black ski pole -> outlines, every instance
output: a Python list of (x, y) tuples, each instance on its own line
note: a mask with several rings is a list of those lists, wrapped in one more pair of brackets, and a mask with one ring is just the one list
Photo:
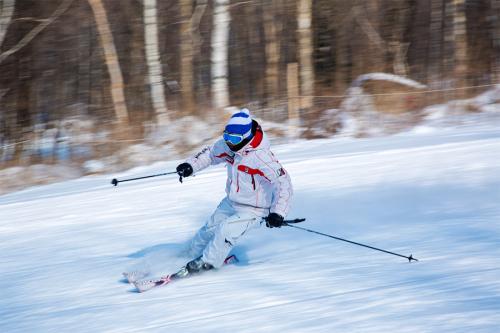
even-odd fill
[[(149, 178), (167, 175), (173, 174), (177, 174), (177, 172), (175, 170), (174, 172), (170, 172), (159, 174), (152, 175), (140, 177), (132, 178), (121, 180), (115, 179), (117, 178), (112, 179), (111, 184), (115, 186), (117, 186), (119, 182), (124, 182), (136, 180)], [(180, 180), (182, 183), (182, 178)]]
[[(289, 221), (285, 221), (285, 225), (291, 227), (303, 230), (309, 232), (332, 238), (338, 240), (342, 241), (361, 246), (375, 250), (386, 253), (405, 258), (409, 260), (409, 262), (413, 261), (417, 261), (419, 260), (415, 258), (414, 259), (412, 255), (408, 256), (403, 255), (389, 251), (378, 248), (360, 243), (352, 241), (342, 238), (330, 235), (309, 229), (289, 224), (290, 223)], [(296, 220), (292, 220), (291, 224), (292, 223), (298, 223), (296, 222), (292, 222)]]

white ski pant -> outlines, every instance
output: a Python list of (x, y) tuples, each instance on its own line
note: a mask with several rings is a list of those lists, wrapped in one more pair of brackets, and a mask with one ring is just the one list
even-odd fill
[(190, 243), (190, 253), (197, 257), (202, 256), (203, 261), (210, 264), (216, 268), (221, 267), (232, 248), (236, 243), (248, 230), (259, 227), (262, 217), (255, 212), (236, 210), (226, 197), (219, 205), (215, 211), (202, 228), (200, 228)]

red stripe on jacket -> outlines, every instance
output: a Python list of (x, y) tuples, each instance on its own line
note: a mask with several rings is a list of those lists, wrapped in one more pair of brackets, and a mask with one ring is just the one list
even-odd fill
[(225, 159), (228, 163), (233, 164), (234, 162), (234, 158), (228, 154), (224, 152), (224, 153), (214, 156), (217, 158), (225, 158)]
[(251, 175), (252, 179), (252, 184), (255, 191), (256, 187), (254, 175), (258, 175), (264, 178), (268, 181), (271, 182), (270, 179), (265, 176), (264, 172), (258, 169), (251, 168), (247, 166), (243, 165), (238, 165), (237, 170), (248, 174)]

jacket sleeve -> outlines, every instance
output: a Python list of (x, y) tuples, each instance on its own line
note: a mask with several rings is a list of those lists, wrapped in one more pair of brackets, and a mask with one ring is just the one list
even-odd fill
[(211, 165), (215, 165), (226, 161), (226, 157), (232, 156), (231, 152), (223, 140), (219, 140), (212, 145), (204, 147), (201, 151), (186, 160), (193, 168), (194, 173), (195, 173), (204, 169)]
[(273, 196), (270, 211), (272, 213), (276, 213), (284, 217), (286, 217), (290, 209), (290, 205), (293, 194), (293, 189), (290, 177), (288, 173), (270, 151), (266, 152), (260, 151), (256, 155), (259, 161), (259, 168), (264, 174), (268, 181), (272, 184)]

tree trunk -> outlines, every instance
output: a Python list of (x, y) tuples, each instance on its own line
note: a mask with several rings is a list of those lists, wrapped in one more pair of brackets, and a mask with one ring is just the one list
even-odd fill
[(194, 109), (193, 78), (193, 42), (191, 24), (191, 17), (193, 13), (193, 7), (192, 0), (180, 0), (180, 7), (181, 22), (180, 31), (181, 36), (180, 45), (180, 57), (181, 61), (180, 66), (180, 77), (182, 100), (183, 114), (189, 115), (193, 113)]
[[(196, 2), (190, 22), (191, 35), (192, 41), (192, 60), (194, 69), (193, 70), (193, 88), (195, 92), (194, 94), (197, 102), (195, 108), (198, 104), (198, 101), (202, 101), (202, 105), (208, 100), (206, 86), (208, 86), (204, 83), (205, 63), (208, 57), (204, 54), (202, 54), (203, 38), (202, 40), (201, 22), (208, 6), (208, 0), (196, 0)], [(206, 68), (210, 68), (208, 65)]]
[(265, 41), (266, 64), (265, 75), (265, 93), (268, 106), (274, 107), (279, 99), (279, 74), (280, 52), (280, 43), (278, 37), (280, 30), (281, 32), (280, 22), (275, 22), (277, 21), (276, 17), (278, 4), (276, 0), (272, 0), (263, 2)]
[(215, 5), (213, 17), (212, 48), (211, 60), (212, 62), (212, 94), (213, 104), (216, 109), (221, 109), (229, 105), (228, 80), (228, 45), (230, 21), (231, 20), (228, 5), (229, 7), (229, 0), (215, 0)]
[(429, 57), (427, 79), (429, 85), (434, 86), (442, 80), (442, 68), (441, 64), (443, 57), (443, 50), (442, 52), (443, 40), (443, 1), (441, 0), (435, 0), (430, 2), (430, 36), (428, 56)]
[(442, 56), (441, 60), (442, 64), (442, 76), (445, 81), (445, 87), (449, 87), (449, 82), (453, 81), (454, 71), (454, 54), (455, 50), (454, 39), (454, 28), (453, 23), (454, 11), (454, 7), (453, 0), (445, 0), (444, 11), (443, 35), (442, 44)]
[(144, 24), (145, 46), (146, 59), (148, 68), (148, 77), (153, 108), (156, 116), (156, 120), (159, 125), (162, 125), (168, 122), (168, 115), (163, 80), (162, 66), (161, 65), (158, 38), (157, 9), (157, 0), (144, 0)]
[(496, 84), (500, 83), (500, 0), (491, 0), (492, 19), (490, 31), (491, 31), (491, 37), (493, 50), (492, 54), (491, 65), (492, 70), (491, 71), (493, 75), (492, 79)]
[(0, 50), (4, 39), (14, 11), (15, 7), (15, 0), (0, 0)]
[(88, 0), (93, 12), (102, 47), (110, 78), (111, 84), (111, 94), (113, 102), (115, 114), (119, 124), (128, 124), (128, 112), (125, 100), (123, 79), (113, 38), (109, 23), (107, 18), (107, 14), (103, 4), (102, 0)]
[(467, 36), (467, 26), (465, 8), (465, 0), (453, 0), (454, 9), (453, 22), (454, 49), (454, 75), (456, 86), (461, 87), (466, 85), (466, 79), (468, 68), (468, 60), (467, 55), (468, 51)]
[[(343, 93), (348, 87), (350, 83), (350, 61), (349, 56), (348, 33), (345, 27), (346, 24), (350, 26), (352, 25), (352, 16), (351, 7), (346, 6), (348, 3), (341, 3), (342, 7), (336, 7), (334, 12), (336, 17), (341, 17), (344, 21), (335, 23), (334, 46), (334, 55), (335, 59), (334, 61), (335, 65), (333, 74), (334, 88), (337, 94)], [(343, 17), (342, 18), (341, 13), (349, 13), (347, 17)]]
[(299, 50), (298, 54), (300, 77), (300, 94), (305, 97), (301, 97), (301, 108), (306, 109), (311, 108), (313, 104), (314, 84), (313, 52), (313, 44), (311, 24), (312, 22), (312, 0), (298, 0), (298, 6), (297, 10), (298, 20), (298, 44)]
[(392, 67), (395, 74), (406, 77), (409, 73), (407, 57), (407, 53), (409, 45), (404, 39), (405, 31), (408, 25), (410, 6), (409, 1), (396, 2), (397, 16), (394, 23), (395, 26), (392, 30), (392, 35), (389, 42), (389, 47), (392, 53), (393, 61)]

